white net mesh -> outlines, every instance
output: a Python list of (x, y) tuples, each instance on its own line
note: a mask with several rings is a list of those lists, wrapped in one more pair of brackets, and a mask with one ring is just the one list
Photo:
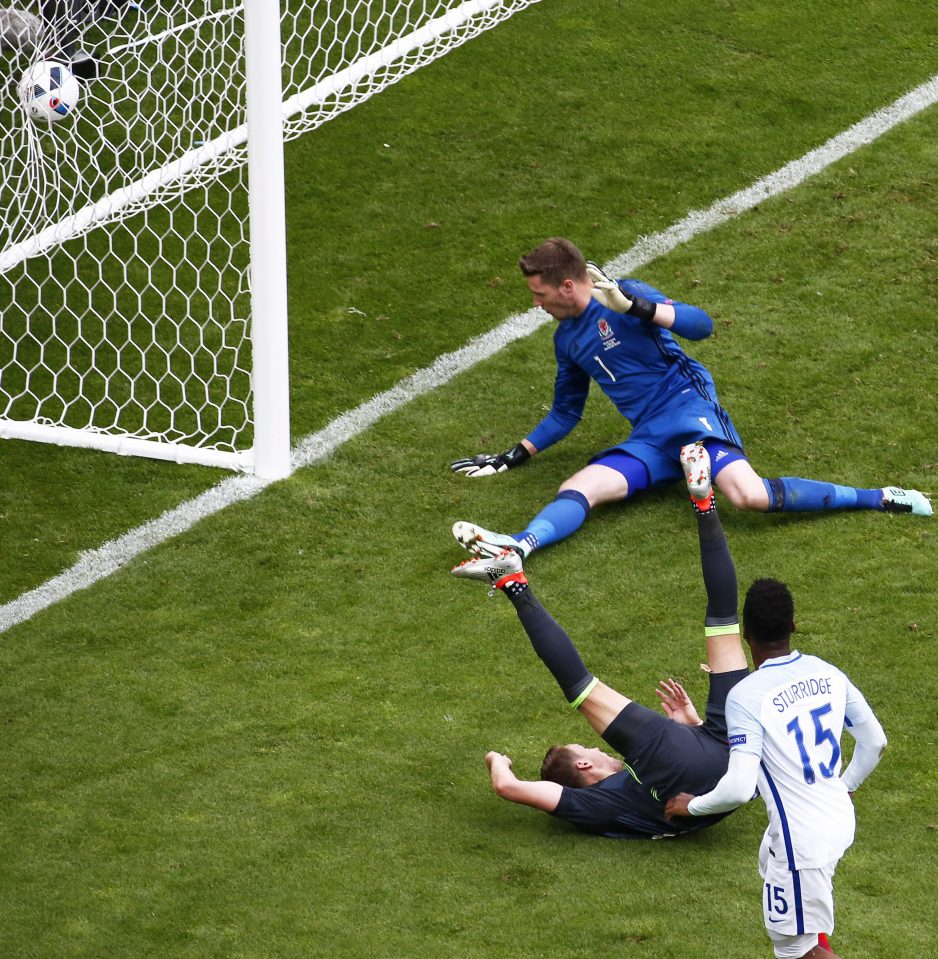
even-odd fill
[[(0, 12), (0, 306), (0, 434), (250, 468), (252, 420), (246, 124), (245, 119), (244, 18), (240, 0), (57, 0)], [(283, 107), (286, 139), (308, 131), (537, 0), (385, 0), (281, 0)], [(54, 122), (29, 119), (16, 88), (35, 62), (64, 62), (81, 77), (79, 102), (57, 106), (67, 114)], [(55, 80), (32, 81), (27, 96)]]

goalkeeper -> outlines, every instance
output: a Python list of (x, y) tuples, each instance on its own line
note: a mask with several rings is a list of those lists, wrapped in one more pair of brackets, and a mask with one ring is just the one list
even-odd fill
[(527, 556), (536, 549), (566, 538), (578, 529), (597, 505), (624, 500), (647, 489), (674, 482), (682, 476), (676, 452), (689, 443), (702, 440), (711, 456), (714, 484), (736, 508), (768, 512), (865, 509), (932, 515), (931, 504), (921, 492), (894, 487), (863, 489), (795, 477), (764, 479), (751, 467), (731, 418), (719, 402), (711, 373), (699, 362), (683, 352), (674, 335), (700, 341), (712, 333), (713, 321), (702, 309), (668, 299), (657, 290), (636, 279), (612, 281), (568, 240), (554, 237), (519, 260), (534, 302), (558, 321), (553, 340), (557, 365), (553, 403), (549, 412), (527, 437), (504, 453), (456, 460), (451, 470), (469, 477), (488, 477), (520, 465), (565, 437), (580, 422), (591, 381), (595, 381), (633, 428), (627, 440), (601, 452), (561, 485), (557, 497), (534, 517), (522, 531), (513, 535), (498, 534), (467, 521), (456, 522), (452, 532), (463, 546), (488, 557), (507, 547)]
[(585, 666), (568, 635), (537, 600), (526, 579), (519, 553), (507, 549), (497, 557), (469, 559), (452, 570), (456, 577), (483, 581), (509, 597), (534, 649), (554, 677), (571, 706), (579, 710), (594, 729), (622, 758), (578, 744), (551, 747), (543, 761), (540, 780), (521, 780), (515, 776), (509, 756), (493, 751), (485, 756), (493, 788), (503, 798), (553, 814), (586, 831), (613, 838), (659, 838), (710, 826), (722, 818), (722, 814), (670, 822), (664, 816), (664, 803), (691, 782), (716, 784), (726, 771), (729, 753), (724, 706), (728, 692), (749, 674), (739, 634), (736, 573), (712, 495), (709, 458), (702, 445), (692, 444), (681, 453), (697, 518), (700, 559), (707, 596), (705, 626), (710, 688), (705, 720), (701, 721), (684, 689), (673, 680), (663, 681), (657, 691), (667, 716), (634, 702), (595, 678)]

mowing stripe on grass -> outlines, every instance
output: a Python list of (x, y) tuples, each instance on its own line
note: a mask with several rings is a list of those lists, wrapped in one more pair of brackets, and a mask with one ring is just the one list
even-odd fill
[[(694, 211), (664, 231), (640, 238), (636, 244), (605, 267), (613, 275), (628, 275), (685, 242), (794, 187), (938, 101), (938, 74), (927, 82), (822, 145), (730, 197), (719, 200), (705, 211)], [(26, 620), (51, 605), (107, 577), (143, 553), (185, 531), (203, 519), (231, 505), (252, 498), (272, 482), (254, 477), (237, 476), (227, 478), (206, 492), (94, 550), (83, 552), (71, 568), (0, 607), (0, 633)], [(541, 310), (532, 310), (511, 316), (491, 332), (473, 339), (457, 351), (439, 357), (432, 365), (419, 371), (355, 409), (341, 415), (322, 430), (305, 438), (292, 453), (291, 462), (294, 469), (315, 464), (383, 417), (451, 380), (455, 375), (488, 358), (516, 340), (525, 337), (551, 319)]]

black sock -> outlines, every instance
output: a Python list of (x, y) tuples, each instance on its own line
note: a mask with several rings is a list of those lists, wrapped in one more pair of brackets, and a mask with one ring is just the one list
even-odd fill
[(553, 675), (569, 702), (573, 703), (595, 679), (586, 668), (575, 646), (565, 631), (543, 607), (530, 588), (511, 593), (505, 590), (514, 607), (535, 651)]
[(715, 509), (705, 513), (700, 513), (696, 515), (699, 537), (701, 565), (708, 600), (705, 625), (729, 625), (738, 621), (738, 592), (736, 571), (718, 513)]
[(529, 589), (529, 585), (527, 581), (510, 580), (500, 587), (505, 594), (511, 598), (518, 596)]

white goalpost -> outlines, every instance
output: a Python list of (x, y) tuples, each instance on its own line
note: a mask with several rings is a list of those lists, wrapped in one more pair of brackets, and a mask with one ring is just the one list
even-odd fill
[[(0, 384), (0, 436), (231, 468), (277, 479), (290, 470), (286, 259), (282, 143), (304, 134), (538, 0), (138, 0), (22, 0), (17, 9), (0, 10)], [(64, 74), (28, 73), (37, 60), (60, 65), (78, 77), (76, 104), (67, 85), (49, 91)], [(22, 99), (36, 94), (55, 121), (29, 118)]]

